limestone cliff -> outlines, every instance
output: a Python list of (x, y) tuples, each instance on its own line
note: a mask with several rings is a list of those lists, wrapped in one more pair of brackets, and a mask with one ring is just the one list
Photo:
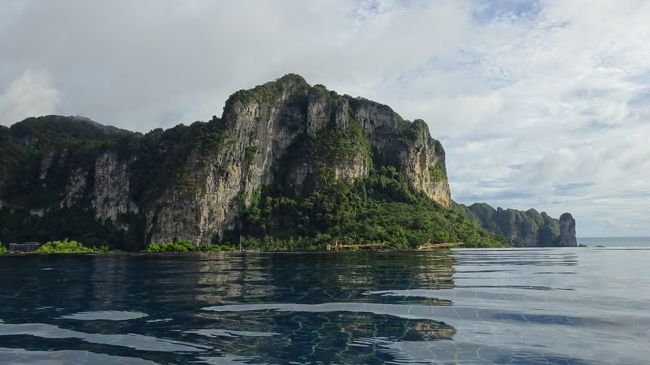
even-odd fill
[(544, 212), (540, 213), (533, 209), (522, 211), (511, 209), (494, 208), (484, 203), (476, 203), (469, 206), (454, 203), (454, 208), (462, 212), (487, 230), (505, 237), (507, 241), (514, 246), (523, 247), (548, 247), (552, 246), (571, 247), (577, 246), (575, 226), (575, 221), (569, 212), (562, 214), (558, 220), (551, 217)]
[[(81, 239), (78, 227), (86, 227), (83, 234), (125, 244), (125, 248), (137, 248), (148, 243), (186, 239), (198, 243), (218, 241), (224, 232), (241, 224), (240, 214), (261, 190), (278, 191), (287, 196), (304, 196), (336, 181), (353, 182), (368, 175), (374, 169), (390, 167), (413, 189), (424, 194), (444, 207), (450, 207), (451, 200), (442, 144), (431, 137), (424, 121), (406, 121), (387, 106), (364, 99), (338, 94), (320, 85), (310, 86), (299, 75), (287, 75), (273, 82), (233, 94), (226, 103), (222, 116), (187, 126), (182, 125), (166, 130), (154, 130), (144, 135), (101, 125), (84, 118), (52, 116), (30, 119), (0, 130), (3, 154), (0, 158), (0, 236), (4, 240), (39, 240), (68, 237)], [(31, 232), (25, 227), (38, 226)]]
[(317, 188), (328, 179), (350, 182), (367, 175), (372, 166), (394, 165), (414, 187), (445, 206), (449, 206), (450, 195), (446, 174), (434, 181), (429, 169), (444, 169), (444, 152), (439, 142), (432, 139), (424, 122), (418, 121), (412, 123), (404, 120), (388, 107), (367, 100), (338, 95), (320, 85), (312, 87), (297, 75), (289, 75), (253, 89), (237, 92), (226, 103), (222, 117), (211, 122), (218, 134), (215, 147), (198, 146), (185, 163), (185, 175), (196, 189), (190, 192), (173, 183), (147, 210), (146, 232), (152, 241), (186, 239), (196, 242), (209, 242), (236, 224), (240, 208), (248, 206), (254, 193), (263, 188), (288, 189), (287, 196), (298, 196)]

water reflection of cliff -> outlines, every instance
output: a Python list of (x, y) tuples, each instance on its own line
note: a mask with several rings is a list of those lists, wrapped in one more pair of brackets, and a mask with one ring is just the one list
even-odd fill
[[(89, 257), (26, 257), (6, 262), (4, 272), (13, 273), (15, 279), (6, 281), (1, 297), (6, 306), (0, 309), (1, 318), (8, 323), (42, 323), (72, 331), (82, 337), (96, 334), (136, 334), (148, 339), (182, 340), (198, 346), (200, 353), (180, 355), (160, 353), (138, 354), (152, 361), (169, 362), (181, 355), (186, 362), (212, 358), (218, 363), (224, 355), (267, 363), (286, 363), (287, 358), (306, 363), (374, 363), (394, 360), (399, 357), (400, 343), (426, 342), (451, 339), (457, 333), (453, 327), (436, 319), (431, 313), (431, 306), (452, 305), (448, 299), (435, 299), (435, 290), (454, 288), (453, 273), (454, 259), (446, 253), (416, 252), (359, 252), (355, 253), (301, 254), (184, 255), (157, 256), (124, 255)], [(125, 311), (145, 314), (128, 321), (81, 321), (61, 317), (83, 311)], [(103, 345), (92, 350), (114, 355), (123, 351), (113, 346)], [(409, 295), (408, 290), (431, 291), (425, 298)], [(63, 341), (56, 344), (62, 351), (79, 345)], [(17, 333), (11, 339), (17, 345), (26, 340)]]
[(431, 341), (451, 339), (457, 333), (453, 327), (429, 317), (414, 318), (409, 314), (412, 306), (452, 305), (450, 300), (379, 294), (383, 291), (398, 292), (411, 289), (432, 290), (453, 288), (453, 259), (447, 252), (398, 252), (376, 253), (359, 252), (355, 253), (315, 254), (280, 254), (240, 256), (230, 262), (230, 267), (210, 260), (197, 261), (199, 290), (195, 299), (211, 305), (195, 315), (219, 330), (246, 331), (235, 340), (220, 333), (216, 334), (203, 333), (195, 339), (203, 344), (212, 344), (228, 353), (243, 356), (262, 354), (265, 362), (278, 362), (290, 358), (311, 362), (377, 362), (390, 361), (393, 357), (387, 345), (407, 341)]
[(206, 257), (195, 261), (198, 287), (197, 299), (203, 302), (216, 303), (251, 302), (257, 298), (294, 296), (317, 299), (318, 295), (314, 297), (305, 294), (321, 293), (325, 296), (343, 292), (348, 295), (356, 295), (371, 290), (400, 290), (413, 288), (426, 289), (449, 289), (454, 287), (453, 276), (453, 257), (444, 251), (438, 252), (337, 253), (248, 255), (221, 257)]

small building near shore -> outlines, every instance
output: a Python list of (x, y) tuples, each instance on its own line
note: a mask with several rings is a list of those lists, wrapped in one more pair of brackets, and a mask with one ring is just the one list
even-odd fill
[(41, 246), (41, 244), (37, 242), (26, 242), (24, 243), (9, 243), (8, 248), (10, 252), (32, 252), (38, 250)]

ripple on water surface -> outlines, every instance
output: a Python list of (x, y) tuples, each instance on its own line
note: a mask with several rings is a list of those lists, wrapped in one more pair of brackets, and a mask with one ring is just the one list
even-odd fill
[(431, 364), (647, 364), (650, 339), (650, 250), (593, 249), (459, 250), (432, 252), (367, 252), (328, 254), (279, 254), (147, 256), (118, 255), (86, 257), (50, 257), (38, 256), (0, 257), (0, 363), (14, 364), (277, 364), (296, 363)]
[(82, 312), (65, 315), (58, 318), (75, 320), (90, 321), (97, 320), (120, 321), (129, 320), (147, 317), (148, 315), (144, 313), (139, 312), (119, 311), (90, 311), (86, 312)]

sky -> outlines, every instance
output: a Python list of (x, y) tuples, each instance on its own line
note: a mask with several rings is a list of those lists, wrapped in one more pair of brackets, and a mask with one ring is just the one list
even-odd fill
[(650, 236), (650, 1), (640, 0), (363, 0), (295, 1), (141, 0), (1, 0), (0, 5), (0, 124), (10, 125), (29, 116), (52, 114), (83, 115), (101, 123), (144, 132), (220, 115), (226, 98), (236, 90), (252, 87), (291, 72), (301, 74), (310, 84), (322, 84), (340, 93), (361, 96), (387, 104), (406, 119), (425, 119), (433, 136), (445, 145), (453, 199), (462, 203), (485, 202), (499, 207), (545, 211), (554, 217), (568, 211), (576, 217), (578, 236)]

